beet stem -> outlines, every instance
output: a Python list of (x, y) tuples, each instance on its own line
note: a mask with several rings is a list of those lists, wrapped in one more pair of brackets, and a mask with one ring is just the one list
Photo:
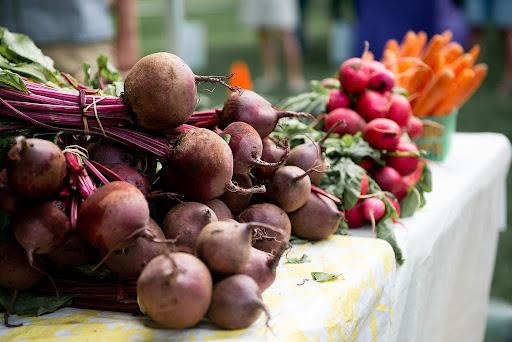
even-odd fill
[(259, 193), (265, 193), (266, 189), (264, 185), (251, 187), (252, 188), (243, 188), (239, 186), (236, 182), (231, 181), (228, 183), (226, 183), (225, 188), (226, 191), (242, 194), (246, 195), (250, 194)]
[(217, 84), (218, 83), (222, 85), (232, 91), (240, 91), (240, 88), (236, 86), (232, 86), (225, 82), (225, 81), (230, 79), (234, 74), (229, 74), (231, 75), (219, 76), (207, 76), (195, 75), (195, 80), (196, 84), (204, 82), (213, 84)]
[(322, 195), (330, 199), (336, 203), (341, 203), (341, 199), (330, 193), (313, 184), (311, 184), (311, 188), (312, 192), (318, 194), (318, 195)]
[(8, 328), (14, 328), (19, 327), (24, 325), (22, 323), (16, 324), (12, 324), (9, 322), (9, 318), (12, 311), (15, 303), (17, 299), (19, 292), (18, 290), (14, 290), (12, 294), (11, 298), (7, 307), (5, 308), (6, 310), (3, 317), (4, 321), (4, 325)]
[(279, 120), (280, 119), (286, 117), (302, 117), (310, 119), (314, 119), (315, 117), (312, 115), (308, 113), (303, 112), (287, 111), (276, 111), (276, 114)]

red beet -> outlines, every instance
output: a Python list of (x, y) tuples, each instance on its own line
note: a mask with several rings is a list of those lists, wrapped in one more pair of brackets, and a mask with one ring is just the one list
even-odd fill
[(367, 88), (369, 81), (370, 76), (368, 68), (363, 60), (359, 58), (351, 58), (343, 63), (340, 68), (339, 73), (339, 78), (342, 86), (345, 91), (351, 93), (361, 93)]
[(382, 190), (387, 191), (394, 193), (399, 189), (401, 180), (402, 178), (398, 172), (390, 166), (385, 166), (374, 172), (373, 177), (378, 184)]
[[(278, 144), (269, 137), (265, 137), (267, 138), (262, 139), (263, 146), (261, 158), (267, 162), (274, 163), (284, 159), (289, 150), (288, 145)], [(263, 179), (269, 179), (275, 174), (276, 168), (262, 167), (257, 166), (253, 168), (253, 171), (258, 178)]]
[(309, 177), (305, 171), (295, 166), (284, 166), (277, 170), (269, 186), (269, 197), (280, 207), (287, 212), (291, 212), (297, 210), (307, 202), (311, 191), (311, 182)]
[(28, 261), (26, 251), (21, 247), (15, 243), (11, 242), (6, 242), (1, 244), (0, 245), (0, 286), (13, 290), (24, 290), (33, 286), (42, 279), (43, 274), (37, 270), (43, 268), (37, 259), (33, 261), (37, 269), (33, 267)]
[(344, 123), (340, 124), (333, 132), (341, 135), (346, 134), (356, 134), (356, 133), (364, 130), (366, 124), (363, 118), (357, 113), (350, 109), (344, 108), (339, 108), (331, 112), (327, 115), (325, 117), (323, 128), (324, 131), (330, 131), (332, 127), (340, 121), (344, 121)]
[(385, 96), (376, 91), (369, 90), (365, 92), (357, 99), (355, 109), (365, 120), (370, 121), (374, 119), (380, 118), (384, 118), (388, 112), (389, 106), (388, 101)]
[[(250, 193), (243, 193), (226, 191), (220, 198), (228, 207), (230, 209), (234, 216), (236, 216), (246, 208), (248, 207), (254, 194)], [(249, 175), (245, 174), (241, 175), (235, 174), (233, 177), (233, 182), (239, 186), (245, 188), (249, 188), (253, 187), (252, 181)]]
[(386, 150), (391, 151), (395, 150), (400, 140), (400, 133), (401, 135), (400, 127), (394, 121), (384, 118), (380, 118), (373, 120), (367, 124), (363, 134), (363, 138), (373, 147), (380, 150)]
[(220, 220), (233, 219), (234, 217), (230, 209), (229, 208), (222, 200), (218, 199), (214, 199), (206, 203), (207, 206), (212, 209), (215, 214), (216, 215), (218, 220)]
[(291, 150), (285, 165), (297, 166), (305, 171), (311, 170), (309, 175), (312, 184), (319, 185), (325, 173), (326, 167), (321, 147), (319, 143), (311, 143), (311, 142), (296, 146)]
[(403, 176), (406, 176), (414, 172), (417, 168), (419, 164), (419, 152), (417, 146), (413, 143), (407, 141), (403, 139), (401, 139), (396, 149), (396, 152), (412, 153), (416, 155), (410, 156), (388, 156), (385, 160), (387, 165), (393, 168), (397, 171)]
[(76, 235), (71, 235), (64, 243), (51, 251), (48, 255), (49, 260), (55, 265), (60, 268), (66, 268), (90, 264), (94, 263), (97, 259), (98, 253), (90, 246)]
[(390, 99), (391, 103), (389, 107), (386, 117), (387, 118), (395, 122), (402, 128), (406, 128), (412, 115), (412, 111), (411, 106), (407, 98), (399, 94), (391, 94)]
[(151, 184), (148, 178), (133, 167), (129, 166), (129, 165), (117, 163), (118, 164), (108, 164), (107, 167), (112, 171), (118, 175), (123, 180), (137, 187), (146, 197), (150, 194), (151, 190)]
[(407, 126), (407, 130), (409, 137), (413, 140), (415, 140), (422, 136), (423, 132), (423, 122), (419, 118), (412, 116), (409, 121)]
[(92, 160), (104, 165), (111, 164), (124, 164), (132, 166), (136, 165), (135, 164), (135, 159), (134, 155), (130, 152), (123, 146), (116, 145), (109, 141), (110, 142), (103, 142), (91, 144), (88, 146), (89, 158)]
[(256, 248), (252, 247), (248, 261), (240, 273), (248, 275), (255, 280), (259, 287), (261, 292), (265, 291), (269, 287), (270, 287), (275, 280), (276, 276), (276, 269), (286, 245), (283, 245), (280, 251), (277, 251), (275, 255), (262, 251)]
[(21, 202), (21, 200), (13, 191), (9, 185), (7, 175), (6, 169), (0, 170), (0, 210), (10, 214), (14, 213)]
[(335, 109), (340, 108), (348, 108), (350, 104), (350, 100), (347, 94), (342, 91), (343, 90), (337, 89), (331, 89), (329, 92), (329, 99), (326, 105), (326, 112), (330, 112)]

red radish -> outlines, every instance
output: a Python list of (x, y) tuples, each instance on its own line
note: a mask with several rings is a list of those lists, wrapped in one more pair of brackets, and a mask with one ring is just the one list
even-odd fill
[(187, 253), (170, 253), (154, 257), (143, 270), (137, 281), (137, 296), (140, 309), (156, 322), (166, 328), (179, 329), (189, 328), (199, 323), (207, 312), (212, 298), (212, 277), (205, 264), (196, 257)]
[(370, 76), (369, 73), (369, 69), (366, 64), (366, 62), (359, 58), (351, 58), (343, 63), (340, 68), (339, 73), (339, 79), (343, 88), (346, 92), (353, 93), (361, 93), (367, 88), (369, 81)]
[(416, 140), (423, 135), (423, 122), (419, 118), (412, 116), (409, 121), (407, 127), (407, 131), (409, 136), (412, 140)]
[(24, 290), (33, 286), (42, 279), (43, 273), (37, 271), (37, 269), (43, 269), (42, 265), (35, 258), (34, 262), (35, 268), (32, 265), (28, 260), (26, 251), (21, 247), (15, 243), (9, 242), (0, 244), (0, 286), (13, 290)]
[(336, 231), (343, 216), (333, 201), (323, 195), (310, 194), (309, 198), (305, 205), (290, 214), (290, 219), (292, 226), (292, 231), (293, 235), (306, 240), (319, 240), (326, 239)]
[(130, 152), (123, 146), (113, 144), (109, 141), (110, 142), (103, 142), (91, 144), (88, 146), (89, 158), (92, 160), (104, 165), (111, 164), (124, 164), (132, 166), (136, 165), (135, 164), (135, 159), (134, 155)]
[(21, 204), (21, 200), (13, 191), (9, 185), (7, 175), (7, 171), (4, 169), (0, 171), (0, 210), (5, 212), (11, 214), (15, 212), (17, 207)]
[(346, 134), (355, 134), (358, 132), (363, 131), (366, 125), (365, 121), (359, 114), (354, 111), (350, 109), (344, 108), (336, 109), (325, 116), (323, 127), (323, 131), (330, 131), (332, 127), (340, 121), (344, 121), (344, 124), (340, 124), (333, 132), (341, 135)]
[(397, 171), (403, 176), (406, 176), (414, 172), (417, 168), (420, 160), (419, 156), (419, 152), (417, 146), (413, 143), (407, 141), (403, 139), (401, 139), (396, 149), (396, 152), (410, 153), (414, 155), (410, 156), (395, 156), (392, 154), (386, 157), (385, 161), (387, 165), (393, 168)]
[(381, 92), (391, 91), (395, 84), (395, 78), (393, 73), (382, 66), (382, 67), (374, 70), (371, 75), (369, 79), (368, 88), (374, 90)]
[(276, 251), (275, 255), (262, 251), (256, 248), (252, 247), (248, 262), (245, 265), (239, 274), (245, 274), (253, 278), (259, 286), (261, 292), (265, 291), (269, 287), (270, 287), (275, 280), (276, 276), (276, 269), (279, 263), (279, 261), (287, 245), (283, 244), (280, 251)]
[(33, 263), (33, 254), (47, 254), (65, 241), (65, 237), (70, 231), (70, 221), (64, 212), (51, 202), (41, 202), (27, 207), (17, 212), (14, 217), (13, 224), (14, 235), (19, 244), (26, 250), (30, 265)]
[(194, 253), (197, 239), (202, 229), (211, 222), (215, 222), (218, 220), (213, 210), (203, 204), (195, 202), (182, 202), (170, 210), (165, 217), (163, 224), (163, 231), (166, 237), (170, 239), (176, 239), (175, 245), (180, 252)]
[(409, 191), (410, 187), (410, 183), (407, 179), (407, 177), (402, 177), (398, 186), (393, 193), (397, 199), (399, 201), (400, 201), (406, 196)]
[(350, 100), (347, 94), (341, 90), (339, 89), (331, 89), (329, 92), (329, 99), (326, 105), (326, 112), (330, 112), (335, 109), (340, 108), (348, 108), (350, 104)]
[(405, 129), (408, 125), (410, 119), (412, 115), (412, 111), (411, 106), (407, 98), (399, 94), (390, 94), (390, 100), (391, 104), (390, 105), (386, 117), (387, 118), (397, 123), (401, 128)]
[[(234, 192), (226, 191), (220, 198), (228, 207), (230, 209), (234, 216), (236, 216), (246, 208), (248, 207), (254, 194), (250, 193), (246, 193)], [(245, 188), (253, 188), (253, 183), (250, 176), (246, 174), (241, 175), (235, 174), (233, 176), (233, 182), (239, 186)]]
[(373, 229), (375, 229), (375, 225), (385, 214), (385, 205), (383, 201), (375, 197), (365, 199), (362, 203), (362, 214), (365, 220), (372, 222)]
[(386, 195), (386, 199), (392, 204), (395, 209), (396, 213), (397, 211), (397, 216), (400, 217), (400, 206), (399, 201), (391, 197)]
[(369, 183), (367, 174), (365, 172), (362, 177), (360, 189), (360, 196), (363, 196), (367, 194), (369, 186)]
[(148, 222), (149, 218), (149, 211), (148, 204), (144, 196), (135, 186), (123, 181), (116, 181), (107, 184), (101, 187), (83, 202), (78, 212), (77, 229), (81, 236), (93, 246), (100, 249), (109, 251), (121, 248), (128, 242), (130, 236), (139, 232), (143, 233)]
[(391, 120), (384, 118), (379, 118), (373, 120), (367, 124), (365, 129), (363, 133), (363, 138), (373, 147), (380, 150), (386, 150), (391, 151), (395, 150), (400, 140), (401, 133), (400, 128), (397, 123)]
[[(285, 154), (289, 153), (289, 148), (287, 144), (277, 144), (271, 137), (267, 137), (262, 139), (263, 147), (261, 157), (261, 159), (271, 163), (274, 163), (284, 159)], [(257, 177), (261, 179), (269, 179), (275, 174), (276, 168), (261, 167), (255, 166), (253, 170)]]
[(98, 258), (98, 253), (90, 246), (76, 235), (71, 235), (64, 243), (51, 251), (48, 255), (48, 259), (55, 265), (60, 268), (67, 268), (94, 263)]
[(383, 70), (387, 70), (384, 64), (378, 61), (372, 60), (366, 60), (365, 62), (368, 69), (371, 75), (373, 75), (378, 72)]
[(309, 176), (312, 184), (319, 185), (325, 173), (326, 167), (322, 151), (321, 143), (311, 143), (311, 142), (296, 146), (291, 150), (285, 165), (297, 166), (305, 171), (311, 170)]
[(137, 187), (146, 197), (150, 194), (151, 190), (151, 184), (148, 178), (133, 167), (125, 164), (118, 163), (114, 164), (109, 164), (105, 166), (116, 174), (123, 180)]
[(256, 130), (248, 124), (244, 122), (233, 122), (226, 127), (222, 132), (223, 135), (229, 135), (229, 146), (233, 154), (234, 163), (233, 172), (237, 174), (248, 174), (254, 166), (276, 168), (285, 162), (288, 155), (286, 152), (279, 161), (273, 163), (264, 161), (261, 159), (262, 155), (263, 145), (262, 141)]
[(373, 159), (369, 157), (365, 157), (360, 161), (359, 165), (368, 172), (370, 172), (374, 169), (375, 165), (375, 163)]
[(373, 177), (378, 184), (382, 190), (387, 191), (394, 193), (399, 189), (402, 177), (396, 170), (388, 166), (384, 166), (373, 173)]
[(349, 227), (350, 228), (358, 228), (364, 225), (365, 220), (363, 215), (362, 208), (362, 203), (360, 202), (353, 207), (345, 210), (345, 220), (346, 220)]
[(16, 137), (16, 143), (12, 146), (7, 155), (7, 173), (10, 187), (20, 196), (33, 199), (38, 198), (48, 197), (55, 194), (62, 188), (66, 171), (66, 161), (64, 155), (59, 147), (50, 141), (38, 139), (28, 139), (22, 136)]
[(269, 197), (280, 207), (286, 212), (291, 212), (297, 210), (307, 202), (311, 191), (311, 182), (307, 172), (295, 166), (284, 166), (277, 170), (269, 186)]
[(221, 328), (233, 330), (247, 328), (258, 319), (262, 312), (266, 313), (268, 319), (270, 317), (268, 311), (263, 303), (260, 290), (257, 283), (249, 276), (242, 274), (237, 274), (224, 279), (215, 285), (213, 292), (212, 301), (208, 313), (208, 317), (213, 323)]
[(206, 203), (206, 204), (209, 208), (213, 210), (213, 211), (217, 217), (218, 221), (219, 220), (233, 219), (234, 217), (230, 209), (229, 208), (222, 200), (218, 199), (214, 199)]
[(281, 249), (282, 246), (287, 244), (290, 238), (291, 232), (291, 223), (287, 213), (277, 206), (269, 203), (262, 203), (252, 205), (243, 211), (238, 217), (238, 221), (242, 223), (247, 222), (260, 222), (274, 227), (276, 229), (268, 229), (264, 227), (257, 227), (253, 232), (252, 243), (253, 247), (269, 253), (274, 254)]
[(241, 121), (246, 123), (253, 127), (257, 131), (261, 138), (267, 137), (275, 128), (280, 119), (285, 117), (310, 116), (303, 113), (276, 110), (266, 99), (254, 92), (249, 90), (244, 90), (241, 92), (231, 92), (224, 103), (220, 118), (223, 125), (227, 125), (233, 122)]
[(225, 221), (217, 221), (206, 225), (200, 232), (196, 242), (196, 253), (199, 258), (203, 260), (211, 271), (222, 274), (230, 274), (239, 273), (247, 262), (249, 258), (251, 249), (251, 239), (254, 226), (249, 223), (242, 224)]
[(389, 106), (388, 101), (385, 96), (376, 91), (370, 90), (365, 92), (357, 99), (355, 107), (356, 110), (365, 120), (370, 121), (377, 118), (384, 118), (388, 112)]

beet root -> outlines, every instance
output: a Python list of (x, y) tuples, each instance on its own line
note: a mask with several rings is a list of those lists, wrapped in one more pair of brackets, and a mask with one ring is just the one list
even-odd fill
[(269, 318), (268, 311), (262, 301), (260, 289), (257, 284), (251, 277), (241, 274), (228, 277), (216, 284), (213, 291), (212, 302), (208, 311), (208, 318), (216, 325), (222, 328), (231, 330), (247, 328), (259, 318), (262, 312), (265, 312)]
[(181, 252), (194, 253), (198, 236), (203, 228), (210, 223), (218, 220), (216, 215), (212, 209), (203, 204), (195, 202), (182, 202), (170, 210), (165, 217), (163, 225), (163, 230), (166, 237), (170, 239), (176, 239), (175, 247)]
[(296, 211), (289, 214), (292, 227), (292, 233), (297, 237), (308, 240), (320, 240), (325, 239), (336, 232), (337, 229), (343, 216), (333, 201), (326, 197), (321, 195), (311, 194), (305, 205)]
[[(249, 205), (254, 194), (250, 193), (243, 193), (226, 191), (220, 198), (228, 207), (235, 216), (237, 215), (249, 206)], [(233, 182), (244, 188), (249, 188), (253, 187), (253, 183), (250, 176), (246, 174), (234, 174), (233, 177)]]
[(261, 292), (262, 292), (272, 285), (276, 277), (276, 269), (280, 259), (286, 247), (283, 244), (281, 250), (274, 255), (263, 251), (253, 247), (250, 254), (249, 259), (240, 273), (248, 275), (255, 280), (259, 287)]
[(296, 166), (300, 168), (305, 171), (313, 170), (309, 174), (310, 179), (312, 184), (319, 185), (321, 180), (325, 173), (326, 167), (324, 158), (323, 158), (321, 146), (317, 143), (307, 143), (296, 146), (292, 149), (288, 158), (286, 162), (286, 165)]
[(76, 235), (71, 235), (64, 243), (51, 251), (48, 255), (48, 259), (56, 266), (60, 268), (66, 268), (79, 266), (93, 263), (97, 260), (98, 254), (94, 249)]
[(16, 138), (16, 143), (10, 150), (7, 155), (7, 172), (9, 184), (15, 192), (23, 197), (30, 198), (37, 198), (48, 197), (56, 193), (62, 188), (64, 179), (66, 175), (66, 163), (64, 155), (60, 148), (50, 141), (39, 139), (28, 139), (21, 136)]
[(7, 171), (4, 169), (0, 171), (0, 210), (10, 214), (14, 213), (21, 202), (19, 196), (17, 196), (9, 185), (7, 175)]
[[(289, 153), (289, 147), (287, 142), (283, 144), (274, 142), (270, 137), (267, 137), (262, 140), (263, 148), (261, 158), (268, 162), (274, 163), (287, 158), (284, 156)], [(275, 174), (276, 168), (260, 167), (257, 166), (253, 168), (253, 171), (258, 178), (263, 179), (269, 179)]]
[[(33, 286), (42, 279), (43, 274), (30, 265), (28, 260), (26, 251), (18, 245), (14, 243), (4, 243), (0, 245), (0, 286), (15, 290), (24, 290)], [(34, 263), (38, 269), (42, 269), (42, 267), (36, 258)]]
[(110, 142), (103, 142), (91, 144), (88, 146), (89, 158), (94, 161), (104, 165), (111, 164), (123, 164), (131, 166), (135, 166), (135, 158), (133, 154), (128, 151), (122, 146), (117, 145), (113, 144), (109, 141)]
[(218, 199), (214, 199), (206, 203), (206, 204), (209, 208), (213, 210), (213, 211), (217, 217), (218, 221), (219, 220), (233, 219), (234, 217), (230, 209), (229, 208), (222, 200)]
[(186, 132), (181, 138), (176, 147), (172, 149), (171, 154), (168, 159), (168, 163), (166, 171), (162, 175), (164, 182), (170, 190), (184, 195), (191, 200), (195, 200), (201, 202), (207, 202), (222, 195), (225, 191), (226, 186), (230, 184), (233, 173), (233, 155), (227, 143), (217, 134), (207, 129), (197, 128)]
[(109, 169), (117, 175), (123, 180), (137, 187), (143, 194), (146, 198), (150, 194), (151, 190), (151, 184), (148, 178), (137, 170), (138, 169), (125, 164), (118, 163), (114, 164), (108, 164), (107, 167)]
[(269, 193), (269, 197), (280, 207), (286, 212), (291, 212), (297, 210), (307, 202), (311, 189), (311, 182), (307, 172), (295, 166), (284, 166), (277, 170), (270, 184)]
[(264, 227), (258, 227), (253, 231), (252, 243), (253, 247), (272, 254), (277, 253), (283, 245), (286, 246), (289, 241), (291, 233), (291, 223), (287, 213), (277, 206), (269, 203), (253, 204), (243, 211), (238, 217), (238, 221), (242, 223), (247, 222), (260, 222), (274, 227), (276, 229), (268, 229)]
[(137, 295), (140, 309), (163, 327), (177, 329), (189, 328), (195, 325), (201, 320), (208, 310), (212, 296), (212, 277), (205, 264), (193, 255), (186, 253), (169, 253), (154, 258), (143, 270), (137, 281)]
[(77, 223), (77, 229), (81, 236), (93, 246), (105, 250), (114, 250), (125, 246), (132, 234), (143, 231), (149, 219), (149, 209), (148, 204), (144, 196), (135, 186), (123, 181), (115, 181), (101, 187), (84, 201), (79, 209)]

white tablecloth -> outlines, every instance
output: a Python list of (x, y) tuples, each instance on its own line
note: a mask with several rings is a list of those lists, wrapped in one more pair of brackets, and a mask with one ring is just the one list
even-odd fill
[[(487, 304), (493, 270), (499, 230), (506, 226), (506, 179), (511, 157), (511, 148), (508, 139), (501, 134), (456, 134), (450, 154), (444, 163), (432, 163), (434, 191), (427, 195), (427, 205), (411, 218), (402, 220), (403, 224), (395, 229), (400, 245), (404, 251), (406, 262), (398, 269), (394, 283), (393, 300), (394, 318), (387, 331), (381, 330), (379, 341), (466, 341), (482, 341), (485, 330)], [(369, 231), (358, 231), (355, 235), (368, 235)]]

